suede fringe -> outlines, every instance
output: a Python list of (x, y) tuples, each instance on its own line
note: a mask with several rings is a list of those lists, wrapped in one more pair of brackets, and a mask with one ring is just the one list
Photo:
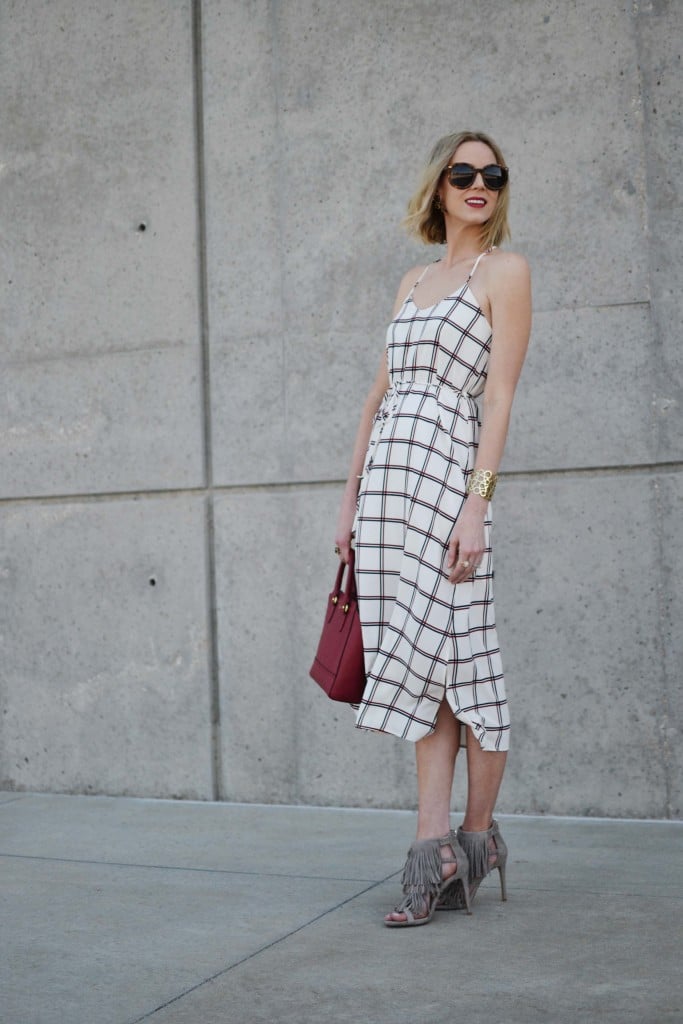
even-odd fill
[(416, 842), (410, 847), (401, 879), (404, 893), (417, 895), (425, 899), (436, 895), (439, 891), (442, 884), (442, 863), (439, 839), (435, 840), (425, 840)]
[(467, 856), (469, 864), (469, 880), (482, 879), (490, 873), (489, 858), (491, 854), (489, 847), (489, 841), (494, 832), (494, 828), (481, 832), (466, 832), (459, 828), (457, 833), (458, 839)]

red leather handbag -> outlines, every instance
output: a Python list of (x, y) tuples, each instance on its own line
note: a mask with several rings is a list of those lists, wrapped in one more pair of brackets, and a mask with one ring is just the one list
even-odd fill
[[(332, 700), (355, 704), (360, 703), (366, 682), (361, 625), (359, 617), (354, 570), (355, 552), (351, 549), (347, 567), (341, 559), (332, 593), (329, 597), (320, 640), (310, 674)], [(341, 590), (345, 567), (347, 571), (345, 589)]]

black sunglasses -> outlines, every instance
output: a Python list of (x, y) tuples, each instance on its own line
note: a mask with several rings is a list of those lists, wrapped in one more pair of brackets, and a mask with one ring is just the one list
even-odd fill
[(446, 167), (449, 183), (456, 188), (465, 189), (471, 186), (474, 182), (478, 173), (481, 173), (484, 185), (488, 189), (492, 191), (499, 191), (508, 183), (508, 168), (497, 164), (491, 164), (481, 168), (476, 168), (468, 163), (455, 163)]

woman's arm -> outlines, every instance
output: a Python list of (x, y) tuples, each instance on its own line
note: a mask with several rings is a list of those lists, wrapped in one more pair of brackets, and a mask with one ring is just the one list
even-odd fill
[[(497, 259), (489, 290), (493, 338), (483, 402), (482, 422), (475, 468), (497, 472), (506, 441), (513, 398), (528, 346), (531, 323), (531, 297), (529, 267), (523, 256), (511, 253), (501, 253)], [(489, 500), (471, 492), (466, 499), (451, 538), (447, 563), (451, 582), (456, 583), (467, 579), (481, 560), (484, 549), (484, 521)], [(470, 562), (470, 568), (459, 565), (464, 561)]]
[[(347, 563), (349, 556), (352, 525), (355, 517), (359, 480), (363, 470), (365, 457), (375, 415), (384, 396), (390, 385), (385, 354), (383, 355), (379, 370), (363, 408), (357, 433), (348, 477), (341, 503), (335, 534), (335, 544), (340, 550), (340, 557)], [(414, 268), (405, 275), (399, 287), (392, 316), (396, 316), (414, 282), (423, 268)]]
[(384, 355), (377, 375), (363, 407), (358, 428), (348, 477), (342, 499), (335, 534), (335, 544), (340, 550), (340, 556), (346, 563), (349, 558), (352, 525), (355, 517), (359, 480), (363, 470), (365, 456), (371, 432), (374, 417), (389, 386), (389, 380), (386, 362), (386, 355)]

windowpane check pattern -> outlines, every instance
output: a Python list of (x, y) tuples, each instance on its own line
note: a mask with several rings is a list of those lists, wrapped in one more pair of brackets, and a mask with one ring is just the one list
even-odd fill
[(356, 573), (368, 682), (355, 720), (359, 728), (390, 733), (414, 742), (432, 732), (440, 702), (446, 698), (457, 718), (472, 728), (484, 750), (507, 750), (509, 741), (509, 715), (495, 621), (490, 506), (485, 525), (486, 551), (474, 578), (453, 586), (448, 580), (447, 545), (466, 496), (467, 481), (475, 462), (480, 425), (477, 398), (484, 390), (492, 337), (491, 329), (469, 285), (481, 255), (461, 290), (422, 310), (413, 301), (414, 285), (387, 332), (387, 352), (390, 386), (375, 416), (359, 490), (356, 523)]

